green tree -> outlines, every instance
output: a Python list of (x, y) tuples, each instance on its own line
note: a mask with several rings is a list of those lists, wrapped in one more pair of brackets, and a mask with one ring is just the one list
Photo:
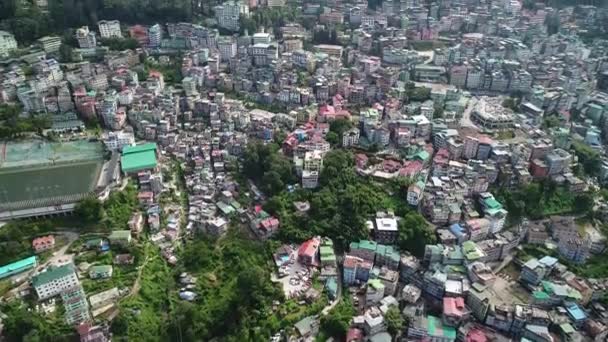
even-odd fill
[(96, 223), (100, 222), (103, 216), (103, 206), (99, 199), (92, 197), (87, 197), (81, 201), (77, 204), (74, 211), (77, 216), (84, 221), (88, 223)]
[(413, 256), (421, 257), (423, 256), (426, 245), (436, 243), (436, 237), (434, 233), (430, 228), (424, 218), (418, 213), (413, 211), (409, 213), (399, 221), (398, 226), (399, 231), (398, 244), (401, 250), (410, 252)]
[(327, 335), (339, 340), (344, 340), (352, 318), (356, 313), (354, 306), (353, 306), (349, 296), (344, 296), (340, 302), (326, 315), (321, 318), (320, 329)]
[(386, 313), (384, 317), (387, 327), (389, 333), (394, 336), (401, 332), (404, 329), (405, 321), (399, 310), (399, 308), (393, 305)]
[(342, 137), (343, 134), (354, 126), (351, 120), (347, 119), (336, 119), (330, 123), (330, 131), (335, 133), (338, 137)]
[(339, 136), (334, 132), (331, 131), (327, 133), (325, 139), (326, 137), (327, 142), (328, 142), (333, 146), (335, 146), (339, 144)]

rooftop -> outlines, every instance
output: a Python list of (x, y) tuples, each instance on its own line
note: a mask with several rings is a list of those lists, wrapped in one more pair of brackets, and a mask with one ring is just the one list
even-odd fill
[(74, 265), (70, 263), (59, 267), (51, 268), (44, 272), (36, 274), (32, 279), (32, 285), (35, 287), (41, 286), (50, 282), (67, 276), (75, 273)]

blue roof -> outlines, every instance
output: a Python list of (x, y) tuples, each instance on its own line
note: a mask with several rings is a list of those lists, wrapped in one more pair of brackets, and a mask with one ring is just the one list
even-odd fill
[(449, 229), (453, 234), (459, 237), (465, 235), (466, 231), (465, 230), (460, 224), (457, 223), (450, 225)]
[(27, 268), (31, 268), (36, 266), (37, 262), (36, 261), (36, 256), (32, 256), (27, 258), (26, 258), (10, 264), (0, 267), (0, 278), (1, 278), (23, 271)]
[(573, 303), (568, 303), (570, 304), (566, 304), (566, 309), (571, 317), (576, 321), (584, 320), (586, 319), (586, 315), (585, 313), (577, 304)]

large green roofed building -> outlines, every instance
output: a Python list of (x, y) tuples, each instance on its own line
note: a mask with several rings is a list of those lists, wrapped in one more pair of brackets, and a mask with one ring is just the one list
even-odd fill
[(148, 143), (146, 144), (131, 146), (127, 146), (123, 147), (121, 162), (122, 171), (125, 173), (132, 173), (155, 168), (157, 164), (156, 153), (157, 147), (155, 143)]

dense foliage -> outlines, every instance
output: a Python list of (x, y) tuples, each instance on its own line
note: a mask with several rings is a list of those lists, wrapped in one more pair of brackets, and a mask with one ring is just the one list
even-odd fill
[(261, 189), (267, 194), (271, 196), (285, 189), (286, 185), (296, 183), (295, 172), (290, 160), (278, 152), (279, 146), (275, 144), (265, 144), (257, 142), (249, 144), (245, 152), (243, 166), (243, 171), (245, 175), (256, 182), (261, 185)]
[(32, 132), (42, 133), (43, 128), (44, 129), (50, 128), (51, 124), (50, 116), (41, 114), (39, 115), (22, 115), (22, 111), (19, 106), (4, 104), (0, 104), (0, 139), (7, 138), (14, 138), (22, 135), (26, 133), (34, 133)]
[(578, 158), (579, 162), (583, 169), (584, 173), (590, 176), (596, 176), (599, 174), (601, 166), (601, 158), (599, 152), (593, 149), (589, 146), (579, 141), (575, 141), (572, 145), (574, 152)]
[(54, 227), (49, 221), (34, 222), (18, 221), (13, 221), (3, 226), (0, 230), (0, 265), (4, 265), (33, 255), (31, 244), (31, 239), (35, 237), (52, 231)]
[(328, 337), (333, 337), (338, 340), (344, 340), (351, 321), (356, 312), (355, 308), (351, 301), (350, 296), (345, 295), (337, 305), (325, 316), (321, 317), (320, 329), (323, 334)]
[(268, 265), (269, 254), (263, 245), (244, 236), (239, 232), (236, 226), (229, 230), (227, 236), (217, 241), (208, 240), (201, 238), (186, 246), (182, 255), (183, 269), (198, 277), (197, 289), (198, 299), (192, 303), (180, 302), (175, 305), (175, 311), (170, 322), (169, 333), (171, 340), (211, 340), (215, 338), (226, 341), (263, 340), (280, 328), (280, 321), (272, 309), (272, 301), (277, 300), (283, 301), (282, 292), (270, 280), (270, 269)]
[[(427, 225), (424, 219), (417, 213), (409, 210), (404, 197), (389, 194), (382, 186), (373, 182), (369, 179), (358, 176), (354, 169), (354, 157), (351, 152), (343, 150), (332, 150), (325, 155), (320, 180), (321, 187), (317, 191), (300, 190), (290, 193), (285, 191), (269, 199), (265, 206), (268, 211), (278, 216), (282, 222), (277, 238), (287, 242), (302, 241), (318, 235), (331, 237), (338, 247), (345, 248), (350, 242), (368, 238), (369, 232), (365, 223), (369, 219), (374, 216), (377, 211), (391, 209), (398, 215), (404, 217), (402, 226), (403, 234), (403, 248), (416, 254), (418, 245), (424, 246), (425, 241), (434, 241), (432, 231), (426, 229)], [(293, 201), (309, 201), (311, 209), (305, 216), (298, 215), (293, 206)], [(389, 187), (396, 187), (396, 183), (389, 183)]]
[(86, 198), (77, 204), (74, 214), (84, 223), (88, 225), (96, 225), (103, 224), (111, 230), (123, 229), (127, 229), (127, 224), (132, 215), (137, 209), (139, 205), (137, 198), (137, 189), (131, 182), (121, 191), (115, 191), (110, 194), (108, 199), (102, 203), (97, 198)]
[(398, 307), (392, 306), (386, 313), (384, 317), (385, 321), (386, 321), (387, 329), (390, 334), (394, 336), (403, 330), (404, 324), (405, 326), (405, 321)]
[(121, 51), (129, 49), (133, 50), (138, 47), (138, 43), (135, 39), (131, 38), (108, 38), (106, 39), (102, 39), (101, 42), (103, 46), (107, 46), (110, 50)]
[(497, 199), (505, 206), (508, 213), (508, 223), (513, 224), (520, 222), (525, 217), (533, 219), (539, 219), (551, 215), (572, 213), (584, 215), (592, 211), (593, 207), (593, 197), (590, 193), (573, 194), (566, 188), (558, 185), (550, 179), (542, 182), (534, 182), (514, 190), (506, 189), (500, 189), (497, 194)]
[(57, 315), (51, 315), (43, 316), (35, 312), (29, 310), (19, 302), (13, 302), (0, 308), (3, 314), (3, 339), (10, 342), (15, 341), (31, 342), (48, 341), (55, 341), (59, 342), (66, 341), (73, 341), (77, 332), (65, 323), (64, 317)]
[(139, 291), (120, 303), (120, 313), (112, 322), (111, 329), (115, 339), (120, 340), (161, 341), (167, 340), (167, 330), (171, 307), (170, 292), (175, 286), (170, 269), (160, 255), (158, 248), (150, 243), (145, 245), (145, 258), (142, 266)]
[(424, 256), (425, 245), (436, 243), (436, 236), (429, 226), (425, 219), (418, 213), (413, 211), (412, 211), (406, 214), (398, 223), (399, 234), (398, 243), (400, 250), (409, 252), (413, 255), (420, 257)]

